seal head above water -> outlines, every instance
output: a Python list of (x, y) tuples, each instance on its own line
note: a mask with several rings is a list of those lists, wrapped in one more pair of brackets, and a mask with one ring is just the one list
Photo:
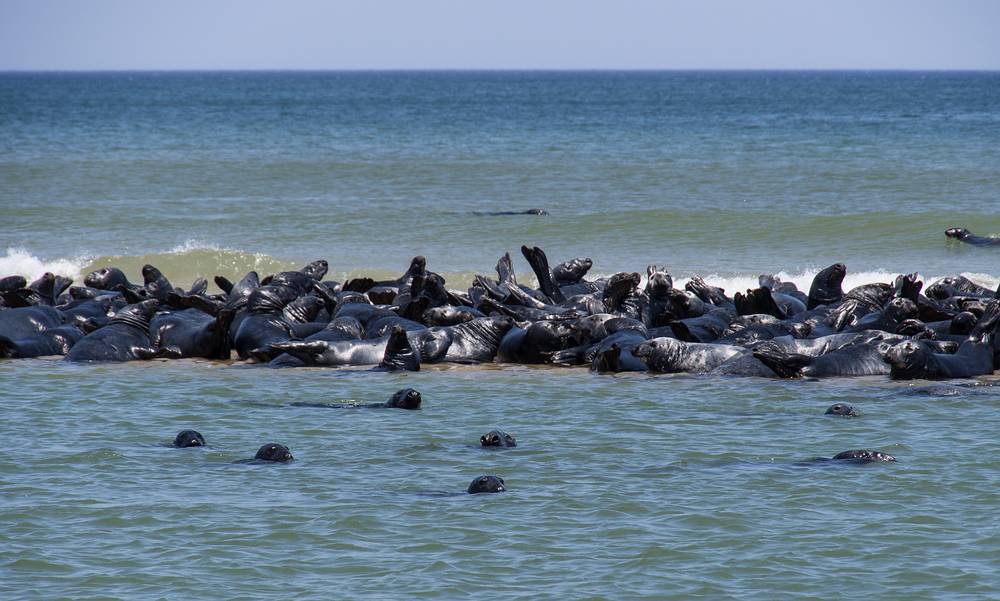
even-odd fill
[(473, 480), (466, 491), (470, 494), (489, 493), (500, 493), (506, 490), (504, 481), (501, 477), (490, 475), (484, 475)]

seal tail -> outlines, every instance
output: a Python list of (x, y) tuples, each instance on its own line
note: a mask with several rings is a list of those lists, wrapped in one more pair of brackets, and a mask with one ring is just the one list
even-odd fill
[(395, 326), (389, 338), (383, 358), (378, 368), (393, 371), (420, 371), (420, 355), (411, 345), (403, 327)]
[(782, 378), (799, 378), (803, 376), (801, 369), (812, 363), (813, 358), (806, 355), (787, 352), (773, 344), (761, 344), (752, 351), (753, 356), (763, 363)]
[(547, 257), (543, 250), (538, 247), (530, 248), (526, 246), (521, 246), (521, 252), (532, 268), (538, 280), (540, 290), (555, 303), (561, 303), (566, 300), (560, 289), (552, 282), (552, 276)]

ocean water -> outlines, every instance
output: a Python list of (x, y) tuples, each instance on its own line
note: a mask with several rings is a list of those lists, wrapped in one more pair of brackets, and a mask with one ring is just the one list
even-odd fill
[[(433, 367), (408, 375), (321, 369), (277, 370), (218, 362), (176, 361), (84, 366), (43, 359), (0, 362), (4, 453), (0, 453), (0, 598), (460, 598), (489, 593), (514, 598), (780, 598), (1000, 598), (998, 399), (995, 377), (939, 384), (870, 378), (791, 382), (690, 376), (595, 375), (583, 370), (513, 366)], [(992, 288), (1000, 281), (1000, 252), (946, 241), (942, 230), (960, 225), (982, 234), (1000, 233), (1000, 73), (570, 72), (348, 73), (0, 73), (0, 275), (55, 272), (77, 278), (102, 265), (120, 265), (135, 281), (148, 261), (182, 287), (200, 276), (270, 273), (325, 257), (333, 277), (397, 275), (419, 253), (458, 290), (510, 250), (520, 278), (532, 282), (520, 245), (542, 246), (553, 261), (589, 255), (597, 275), (664, 264), (679, 282), (698, 274), (734, 293), (772, 272), (806, 287), (815, 271), (838, 260), (848, 265), (847, 287), (915, 271), (928, 279), (961, 272)], [(294, 407), (293, 401), (380, 401), (405, 385), (424, 393), (422, 412)], [(857, 467), (808, 461), (852, 448), (876, 448), (897, 456), (897, 464)], [(271, 440), (289, 445), (297, 461), (278, 466), (234, 464)], [(497, 426), (517, 436), (519, 447), (490, 453), (476, 447), (479, 435)], [(475, 475), (504, 476), (509, 490), (501, 495), (461, 495)], [(179, 429), (201, 430), (210, 447), (180, 450), (164, 446)], [(839, 401), (857, 405), (861, 418), (824, 418), (825, 406)], [(483, 214), (539, 207), (549, 216)]]

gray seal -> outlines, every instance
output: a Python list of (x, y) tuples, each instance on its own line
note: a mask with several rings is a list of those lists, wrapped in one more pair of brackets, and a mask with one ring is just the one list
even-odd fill
[(287, 462), (294, 459), (289, 449), (283, 445), (275, 443), (267, 443), (259, 448), (254, 458), (255, 460), (273, 462)]
[(500, 477), (491, 475), (485, 475), (475, 478), (470, 484), (467, 490), (468, 494), (491, 493), (498, 493), (506, 491), (504, 479)]
[(501, 430), (492, 430), (480, 437), (480, 444), (484, 447), (495, 447), (499, 448), (506, 447), (516, 447), (516, 441), (513, 436)]
[(198, 431), (187, 429), (179, 432), (176, 436), (173, 442), (173, 446), (178, 448), (201, 447), (206, 445), (205, 439)]
[(828, 408), (825, 412), (825, 415), (830, 415), (848, 417), (855, 417), (859, 415), (856, 410), (852, 405), (844, 403), (835, 403)]

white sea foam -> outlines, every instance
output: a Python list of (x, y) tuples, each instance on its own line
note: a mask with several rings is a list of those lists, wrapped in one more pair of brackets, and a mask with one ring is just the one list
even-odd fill
[(76, 279), (80, 277), (81, 271), (90, 261), (89, 257), (82, 256), (75, 258), (62, 258), (51, 260), (44, 260), (32, 254), (27, 249), (8, 247), (5, 255), (0, 257), (0, 278), (12, 275), (21, 275), (30, 281), (38, 278), (47, 272)]

